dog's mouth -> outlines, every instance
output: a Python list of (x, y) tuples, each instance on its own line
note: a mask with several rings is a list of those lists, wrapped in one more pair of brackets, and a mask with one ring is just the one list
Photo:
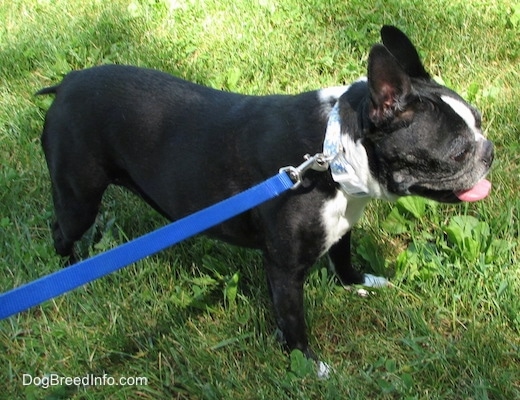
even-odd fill
[(486, 179), (481, 179), (476, 185), (471, 188), (457, 191), (445, 190), (435, 190), (417, 186), (410, 188), (410, 192), (417, 195), (435, 200), (439, 202), (446, 203), (475, 202), (483, 199), (487, 197), (491, 190), (491, 183)]
[(473, 202), (481, 200), (487, 197), (491, 190), (491, 182), (486, 179), (481, 179), (475, 186), (471, 188), (466, 190), (458, 191), (454, 192), (455, 196), (461, 201), (466, 202)]

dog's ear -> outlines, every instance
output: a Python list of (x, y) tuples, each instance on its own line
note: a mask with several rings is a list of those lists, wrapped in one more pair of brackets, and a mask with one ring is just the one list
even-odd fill
[(371, 48), (368, 63), (368, 82), (371, 100), (370, 104), (369, 115), (372, 122), (377, 126), (387, 122), (391, 122), (401, 112), (405, 110), (406, 106), (407, 98), (411, 91), (411, 82), (410, 78), (392, 54), (387, 50), (385, 46), (377, 44)]
[(393, 26), (386, 25), (381, 28), (381, 37), (384, 45), (396, 59), (408, 75), (413, 78), (424, 79), (430, 79), (430, 75), (426, 72), (415, 47), (407, 36), (399, 29)]

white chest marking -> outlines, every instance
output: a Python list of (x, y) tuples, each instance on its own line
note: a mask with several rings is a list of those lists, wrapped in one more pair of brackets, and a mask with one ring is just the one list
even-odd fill
[(333, 244), (340, 240), (353, 226), (360, 218), (365, 207), (369, 200), (369, 197), (352, 197), (347, 195), (342, 191), (338, 189), (336, 196), (332, 199), (325, 202), (321, 209), (322, 223), (325, 230), (325, 242), (321, 254), (325, 254)]
[(453, 109), (465, 122), (475, 135), (475, 140), (478, 141), (485, 139), (480, 129), (477, 128), (475, 116), (471, 109), (465, 104), (459, 100), (449, 96), (444, 95), (440, 98)]

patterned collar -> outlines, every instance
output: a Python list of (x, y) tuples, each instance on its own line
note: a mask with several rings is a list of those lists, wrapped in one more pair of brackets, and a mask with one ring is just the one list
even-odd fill
[(330, 164), (331, 173), (334, 181), (338, 183), (346, 194), (356, 197), (365, 197), (369, 196), (367, 169), (368, 162), (365, 150), (360, 142), (354, 142), (347, 134), (341, 135), (341, 125), (339, 111), (339, 100), (331, 111), (329, 116), (323, 149), (324, 156), (333, 158)]

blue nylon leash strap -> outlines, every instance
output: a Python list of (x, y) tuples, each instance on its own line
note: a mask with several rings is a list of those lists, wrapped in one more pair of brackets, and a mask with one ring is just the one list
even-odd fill
[(147, 234), (110, 250), (11, 290), (0, 295), (0, 320), (67, 292), (119, 269), (204, 231), (265, 202), (296, 186), (301, 175), (306, 169), (313, 168), (318, 169), (308, 161), (317, 157), (315, 155), (298, 168), (290, 167), (281, 169), (278, 174), (259, 184), (245, 191)]

